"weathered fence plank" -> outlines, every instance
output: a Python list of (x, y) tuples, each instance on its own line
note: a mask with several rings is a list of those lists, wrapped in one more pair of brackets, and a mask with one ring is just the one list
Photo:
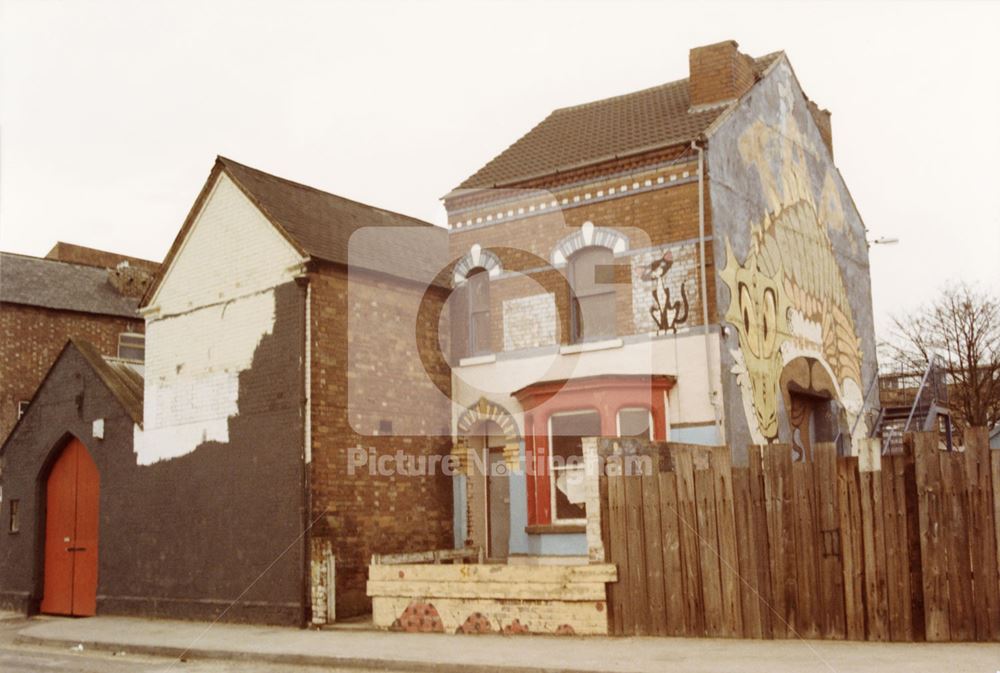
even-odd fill
[(703, 605), (699, 550), (697, 511), (695, 494), (694, 465), (691, 450), (687, 448), (678, 448), (673, 451), (672, 456), (677, 482), (677, 497), (681, 539), (682, 566), (684, 578), (685, 622), (688, 636), (705, 636), (705, 618)]
[(629, 608), (633, 616), (633, 624), (634, 632), (639, 635), (650, 635), (650, 622), (647, 589), (647, 575), (642, 516), (642, 477), (638, 475), (624, 476), (626, 509), (627, 543), (629, 587), (628, 599), (630, 603)]
[(742, 635), (746, 638), (759, 639), (763, 637), (761, 626), (761, 612), (762, 604), (757, 590), (758, 562), (767, 557), (762, 556), (753, 536), (753, 505), (751, 497), (749, 481), (749, 470), (745, 468), (732, 469), (732, 485), (734, 497), (734, 509), (740, 581), (740, 600), (743, 630)]
[(774, 606), (772, 597), (771, 558), (774, 552), (768, 534), (768, 514), (764, 484), (765, 480), (763, 468), (763, 447), (753, 446), (748, 448), (749, 464), (749, 475), (748, 482), (752, 511), (748, 517), (751, 527), (749, 535), (752, 553), (758, 553), (757, 561), (756, 590), (759, 597), (761, 628), (762, 638), (777, 638), (774, 626), (774, 621), (777, 613)]
[(716, 505), (718, 548), (722, 588), (723, 621), (726, 635), (733, 637), (741, 637), (743, 630), (741, 608), (739, 562), (737, 548), (737, 537), (734, 507), (733, 479), (731, 461), (731, 453), (728, 447), (713, 447), (710, 459), (714, 483), (714, 494)]
[(921, 543), (922, 575), (926, 640), (933, 642), (950, 640), (949, 595), (948, 568), (946, 555), (947, 531), (941, 467), (938, 458), (937, 438), (933, 435), (919, 434), (914, 437), (914, 447), (920, 528), (919, 538)]
[(665, 591), (666, 627), (668, 635), (680, 636), (686, 634), (683, 565), (681, 549), (681, 536), (678, 512), (676, 479), (673, 472), (660, 472), (658, 475), (661, 510), (660, 515)]
[(822, 612), (821, 631), (825, 638), (844, 638), (845, 632), (843, 567), (841, 561), (840, 528), (837, 487), (837, 456), (835, 444), (821, 443), (815, 447), (814, 477), (816, 482), (816, 495), (818, 502), (818, 545), (820, 553), (819, 578), (819, 597)]
[(656, 635), (667, 635), (663, 557), (661, 513), (658, 474), (641, 475), (642, 509), (642, 519), (645, 555), (646, 583), (644, 587), (648, 602), (649, 622), (649, 633)]
[(844, 584), (846, 637), (851, 640), (865, 640), (865, 622), (863, 596), (863, 577), (862, 536), (860, 526), (860, 501), (858, 479), (858, 460), (855, 456), (838, 461), (838, 492)]
[(768, 638), (815, 637), (902, 641), (1000, 641), (1000, 452), (989, 451), (986, 433), (967, 431), (965, 451), (942, 452), (933, 433), (904, 437), (903, 453), (883, 458), (880, 471), (860, 471), (858, 457), (837, 457), (834, 445), (816, 445), (810, 462), (793, 462), (787, 446), (750, 447), (747, 467), (732, 468), (729, 449), (666, 444), (653, 449), (671, 458), (650, 475), (602, 477), (602, 532), (607, 559), (619, 565), (618, 580), (608, 586), (609, 631), (619, 634)]
[(625, 508), (625, 492), (624, 477), (620, 476), (607, 477), (608, 484), (609, 538), (605, 543), (609, 561), (619, 566), (618, 581), (610, 584), (608, 598), (611, 621), (608, 628), (613, 634), (621, 635), (634, 633), (634, 620), (629, 602), (629, 574), (628, 569), (631, 564), (627, 552), (627, 530)]

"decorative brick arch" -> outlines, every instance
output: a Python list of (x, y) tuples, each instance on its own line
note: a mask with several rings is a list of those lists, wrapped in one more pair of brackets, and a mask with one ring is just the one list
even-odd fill
[(551, 255), (551, 261), (554, 266), (564, 265), (574, 253), (584, 248), (594, 246), (607, 248), (616, 254), (623, 253), (629, 249), (629, 243), (628, 238), (617, 230), (604, 227), (595, 227), (592, 222), (588, 221), (581, 226), (579, 230), (563, 238), (555, 247)]
[(483, 250), (479, 244), (474, 244), (468, 253), (458, 260), (454, 268), (452, 281), (454, 286), (458, 286), (465, 282), (470, 270), (481, 267), (486, 270), (491, 277), (496, 277), (503, 270), (501, 261), (497, 255), (488, 250)]
[(477, 403), (469, 407), (459, 416), (456, 426), (458, 436), (454, 444), (453, 454), (458, 458), (462, 467), (461, 471), (466, 474), (467, 460), (467, 446), (465, 438), (480, 422), (492, 421), (499, 427), (505, 438), (504, 458), (511, 467), (516, 467), (519, 461), (519, 451), (520, 435), (517, 424), (513, 417), (503, 406), (482, 397)]
[(513, 417), (505, 408), (498, 404), (482, 397), (477, 403), (467, 408), (458, 419), (457, 428), (459, 433), (466, 434), (474, 428), (480, 421), (494, 421), (501, 429), (508, 442), (519, 442), (519, 434), (516, 422)]

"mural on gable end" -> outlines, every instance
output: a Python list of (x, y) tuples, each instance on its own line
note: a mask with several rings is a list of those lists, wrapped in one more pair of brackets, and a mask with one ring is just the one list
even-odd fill
[[(841, 193), (832, 175), (834, 169), (815, 129), (804, 129), (803, 105), (793, 114), (797, 99), (790, 69), (774, 74), (772, 114), (748, 119), (734, 139), (756, 197), (762, 216), (746, 211), (751, 220), (726, 232), (724, 269), (719, 273), (730, 298), (723, 320), (735, 328), (737, 343), (729, 342), (729, 353), (752, 443), (763, 444), (779, 441), (779, 418), (787, 419), (790, 442), (800, 458), (807, 458), (813, 441), (831, 441), (838, 436), (858, 439), (869, 434), (864, 412), (863, 344), (842, 269), (844, 255), (857, 256), (864, 238), (859, 218), (847, 223)], [(737, 237), (747, 251), (741, 258), (734, 249)], [(867, 259), (863, 267), (867, 278)]]

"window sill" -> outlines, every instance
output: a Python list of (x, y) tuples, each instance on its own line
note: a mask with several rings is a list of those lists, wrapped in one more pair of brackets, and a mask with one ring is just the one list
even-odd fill
[(472, 366), (486, 364), (490, 364), (496, 362), (496, 353), (491, 354), (461, 358), (459, 361), (459, 366), (463, 367), (468, 366)]
[(586, 532), (586, 524), (546, 524), (544, 525), (529, 525), (525, 527), (525, 532), (530, 535), (543, 534), (578, 534)]
[(560, 353), (565, 355), (604, 350), (614, 349), (623, 347), (624, 341), (620, 338), (606, 340), (564, 345), (560, 347)]

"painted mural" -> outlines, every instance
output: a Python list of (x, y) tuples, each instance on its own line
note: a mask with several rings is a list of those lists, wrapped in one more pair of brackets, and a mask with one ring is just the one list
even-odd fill
[[(868, 435), (864, 418), (863, 347), (851, 299), (841, 268), (844, 255), (858, 256), (864, 243), (859, 221), (847, 222), (841, 192), (830, 161), (815, 129), (805, 127), (810, 123), (789, 68), (775, 74), (777, 103), (774, 116), (749, 120), (734, 138), (740, 159), (752, 176), (761, 215), (748, 211), (749, 221), (724, 236), (725, 260), (720, 276), (730, 295), (724, 320), (736, 330), (737, 344), (730, 341), (731, 373), (735, 378), (752, 443), (761, 444), (779, 441), (779, 422), (784, 408), (793, 436), (785, 438), (804, 451), (810, 439), (796, 436), (797, 429), (807, 429), (809, 425), (795, 422), (803, 399), (828, 397), (840, 417), (834, 432), (858, 438)], [(746, 253), (740, 257), (735, 250), (734, 239), (740, 238)], [(839, 236), (836, 245), (830, 236), (834, 231)]]
[(667, 283), (667, 275), (673, 264), (673, 254), (668, 250), (660, 258), (652, 261), (642, 278), (647, 281), (652, 281), (653, 285), (651, 292), (652, 304), (648, 309), (657, 329), (658, 334), (666, 333), (668, 330), (676, 334), (678, 327), (687, 322), (689, 311), (689, 304), (686, 288), (687, 278), (682, 277), (680, 281), (679, 299), (671, 301), (671, 289)]

